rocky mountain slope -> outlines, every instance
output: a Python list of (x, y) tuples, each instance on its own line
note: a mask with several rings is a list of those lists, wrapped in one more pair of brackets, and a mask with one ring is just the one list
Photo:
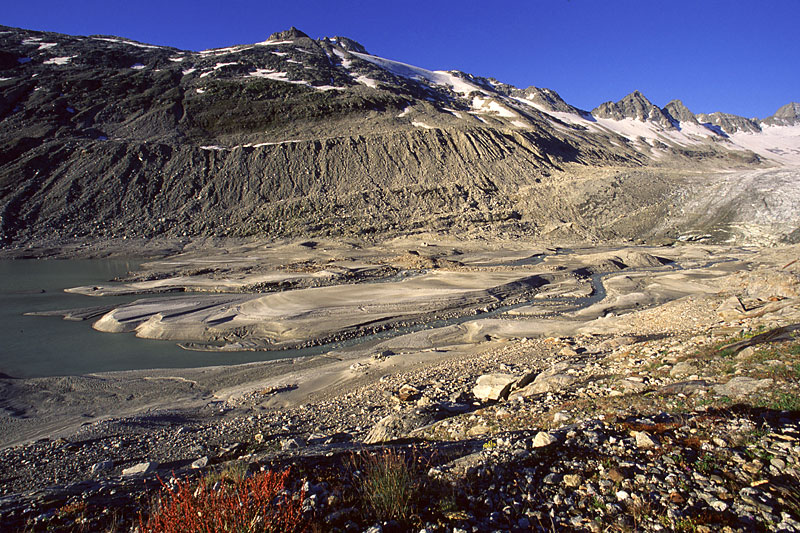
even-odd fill
[[(560, 239), (596, 240), (702, 238), (764, 243), (796, 239), (795, 204), (776, 208), (771, 181), (744, 199), (722, 202), (713, 213), (678, 213), (702, 194), (717, 173), (800, 165), (798, 103), (789, 104), (762, 121), (723, 114), (695, 115), (677, 100), (660, 109), (637, 91), (615, 103), (604, 103), (591, 113), (570, 106), (555, 91), (533, 87), (522, 89), (457, 71), (432, 71), (373, 56), (357, 42), (341, 37), (314, 40), (296, 29), (274, 34), (264, 42), (194, 53), (106, 36), (81, 37), (0, 27), (0, 241), (4, 246), (141, 237), (348, 235), (388, 234), (427, 229), (473, 234), (525, 234)], [(742, 231), (736, 214), (742, 205), (761, 205), (757, 214), (767, 222), (752, 231)], [(789, 198), (800, 198), (790, 184)]]

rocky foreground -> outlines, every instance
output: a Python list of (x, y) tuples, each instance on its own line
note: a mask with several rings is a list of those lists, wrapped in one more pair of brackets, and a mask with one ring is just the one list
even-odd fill
[[(0, 451), (0, 520), (5, 531), (130, 531), (153, 510), (160, 485), (206, 476), (218, 486), (263, 470), (291, 469), (290, 490), (301, 500), (308, 528), (326, 531), (526, 531), (530, 530), (623, 531), (800, 531), (800, 299), (794, 264), (755, 275), (732, 275), (725, 291), (682, 298), (621, 316), (612, 333), (578, 333), (568, 336), (487, 340), (466, 351), (439, 346), (429, 358), (391, 368), (401, 355), (386, 349), (350, 365), (348, 386), (328, 388), (299, 404), (275, 408), (281, 395), (290, 395), (297, 386), (289, 382), (211, 402), (201, 409), (157, 409), (140, 415), (89, 422), (68, 438), (44, 439)], [(391, 510), (378, 506), (364, 491), (373, 466), (382, 457), (403, 466), (403, 489), (384, 488), (388, 497), (403, 504)]]

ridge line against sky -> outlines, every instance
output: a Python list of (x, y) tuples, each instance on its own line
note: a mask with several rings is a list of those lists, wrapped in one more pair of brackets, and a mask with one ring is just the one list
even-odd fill
[(313, 38), (343, 36), (359, 41), (372, 54), (434, 70), (457, 69), (524, 88), (531, 85), (555, 89), (568, 103), (589, 110), (606, 101), (616, 101), (637, 89), (661, 108), (672, 99), (681, 99), (694, 114), (721, 111), (748, 117), (765, 118), (790, 101), (800, 101), (800, 69), (796, 68), (800, 47), (796, 26), (800, 16), (800, 0), (677, 0), (666, 3), (644, 0), (530, 0), (523, 2), (488, 2), (484, 0), (379, 2), (360, 0), (321, 1), (295, 0), (291, 2), (230, 0), (226, 2), (195, 0), (117, 2), (93, 0), (44, 0), (12, 3), (3, 9), (2, 25), (77, 35), (108, 34), (191, 51), (262, 41), (272, 33), (296, 26)]

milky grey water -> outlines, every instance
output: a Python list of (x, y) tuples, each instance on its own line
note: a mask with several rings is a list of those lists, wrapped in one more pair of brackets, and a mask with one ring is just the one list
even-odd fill
[(293, 355), (289, 353), (241, 352), (224, 353), (214, 352), (194, 352), (181, 349), (174, 342), (140, 339), (129, 333), (102, 333), (91, 329), (91, 320), (82, 322), (66, 321), (58, 317), (24, 316), (26, 312), (45, 311), (96, 306), (134, 301), (142, 296), (96, 297), (65, 293), (64, 288), (103, 283), (138, 267), (137, 261), (112, 260), (0, 260), (0, 372), (14, 377), (32, 377), (81, 374), (106, 371), (158, 368), (174, 368), (207, 366), (221, 364), (236, 364)]

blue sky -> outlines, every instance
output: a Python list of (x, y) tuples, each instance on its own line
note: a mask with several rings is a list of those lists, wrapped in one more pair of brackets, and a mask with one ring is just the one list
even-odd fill
[(800, 43), (797, 27), (800, 16), (800, 0), (624, 0), (432, 1), (337, 0), (333, 1), (280, 0), (242, 1), (62, 0), (7, 3), (0, 24), (73, 34), (113, 34), (155, 44), (198, 50), (264, 40), (270, 33), (296, 26), (314, 38), (339, 35), (358, 40), (373, 54), (431, 69), (457, 69), (524, 87), (532, 85), (554, 89), (571, 104), (589, 110), (605, 101), (616, 100), (637, 89), (660, 107), (678, 97), (695, 113), (721, 111), (752, 117), (770, 116), (780, 105), (800, 100)]

